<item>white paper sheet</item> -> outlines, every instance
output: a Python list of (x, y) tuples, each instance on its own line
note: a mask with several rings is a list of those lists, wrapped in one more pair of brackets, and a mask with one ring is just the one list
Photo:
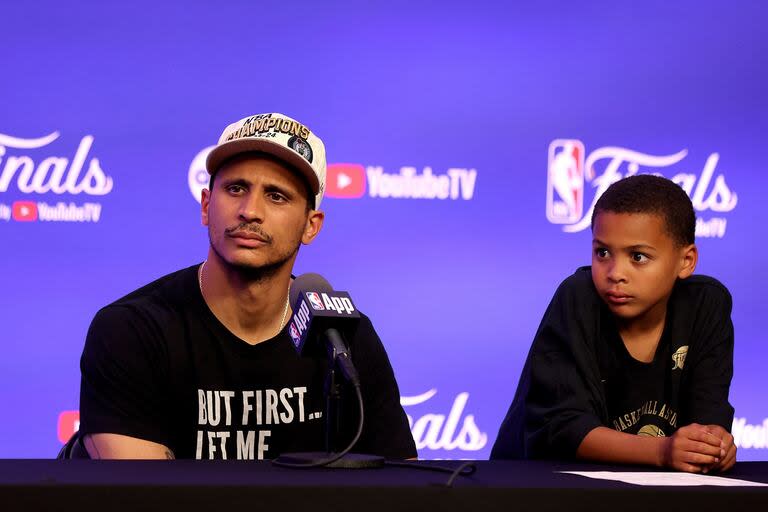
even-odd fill
[(564, 473), (578, 475), (591, 478), (624, 482), (636, 485), (655, 486), (700, 486), (704, 485), (715, 486), (737, 486), (760, 487), (768, 487), (768, 484), (718, 476), (675, 472), (626, 472), (604, 471), (560, 471)]

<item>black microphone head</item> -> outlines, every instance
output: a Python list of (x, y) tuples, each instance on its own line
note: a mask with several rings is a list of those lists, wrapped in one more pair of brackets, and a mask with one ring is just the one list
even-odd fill
[[(288, 326), (288, 332), (300, 356), (305, 343), (309, 340), (313, 344), (325, 337), (327, 329), (337, 329), (343, 335), (353, 335), (360, 318), (360, 315), (347, 292), (339, 291), (334, 291), (328, 281), (318, 274), (302, 274), (294, 280), (290, 289), (290, 300), (293, 311)], [(347, 350), (341, 346), (333, 349), (337, 354)]]
[(325, 278), (316, 273), (306, 273), (297, 277), (290, 286), (290, 304), (294, 305), (302, 292), (312, 291), (315, 292), (332, 292), (333, 288)]

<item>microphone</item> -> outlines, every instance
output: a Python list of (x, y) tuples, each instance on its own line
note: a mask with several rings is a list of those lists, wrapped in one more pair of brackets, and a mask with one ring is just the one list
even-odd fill
[[(303, 274), (294, 280), (291, 286), (289, 299), (293, 305), (293, 313), (289, 322), (288, 331), (299, 356), (307, 343), (325, 342), (331, 365), (327, 376), (325, 392), (326, 404), (326, 452), (289, 453), (280, 455), (272, 464), (293, 468), (305, 468), (325, 466), (344, 468), (359, 468), (380, 467), (384, 465), (384, 458), (379, 456), (349, 453), (361, 437), (365, 420), (363, 400), (359, 376), (353, 364), (342, 334), (353, 335), (360, 319), (360, 315), (347, 292), (333, 290), (328, 281), (318, 274)], [(342, 452), (335, 453), (335, 441), (339, 433), (340, 386), (336, 383), (334, 375), (336, 366), (353, 386), (358, 405), (359, 415), (357, 429), (353, 438)]]
[(325, 341), (332, 359), (338, 366), (345, 378), (355, 387), (360, 387), (359, 375), (353, 364), (342, 333), (349, 335), (353, 333), (360, 319), (360, 315), (347, 292), (333, 290), (328, 281), (318, 274), (311, 273), (301, 275), (293, 281), (290, 291), (290, 300), (293, 305), (293, 313), (289, 322), (288, 330), (298, 354), (302, 354), (305, 344)]

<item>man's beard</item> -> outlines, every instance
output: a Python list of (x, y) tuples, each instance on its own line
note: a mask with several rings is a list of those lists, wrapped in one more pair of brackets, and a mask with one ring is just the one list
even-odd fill
[(257, 265), (244, 263), (234, 263), (226, 260), (215, 244), (209, 227), (208, 233), (210, 246), (224, 265), (237, 272), (243, 279), (253, 283), (261, 283), (269, 280), (280, 271), (283, 267), (289, 263), (299, 250), (301, 243), (300, 236), (295, 242), (293, 249), (289, 250), (282, 254), (278, 254), (275, 260), (261, 265)]

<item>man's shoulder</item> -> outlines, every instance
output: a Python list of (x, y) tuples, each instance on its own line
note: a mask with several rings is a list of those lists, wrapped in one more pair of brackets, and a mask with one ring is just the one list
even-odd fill
[(351, 342), (355, 344), (368, 344), (377, 340), (378, 336), (369, 317), (362, 312), (358, 310), (359, 318), (353, 332), (353, 336)]
[(191, 292), (196, 279), (196, 273), (199, 265), (194, 265), (165, 275), (135, 290), (105, 306), (97, 313), (96, 317), (123, 318), (127, 315), (132, 316), (137, 315), (155, 317), (165, 317), (185, 307), (192, 298)]
[(183, 339), (185, 326), (185, 312), (194, 296), (189, 290), (195, 290), (196, 280), (195, 267), (189, 267), (164, 276), (128, 294), (100, 309), (93, 318), (89, 327), (81, 362), (82, 368), (96, 368), (113, 365), (135, 365), (135, 368), (143, 368), (151, 361), (165, 361), (168, 353), (166, 348), (169, 341)]

